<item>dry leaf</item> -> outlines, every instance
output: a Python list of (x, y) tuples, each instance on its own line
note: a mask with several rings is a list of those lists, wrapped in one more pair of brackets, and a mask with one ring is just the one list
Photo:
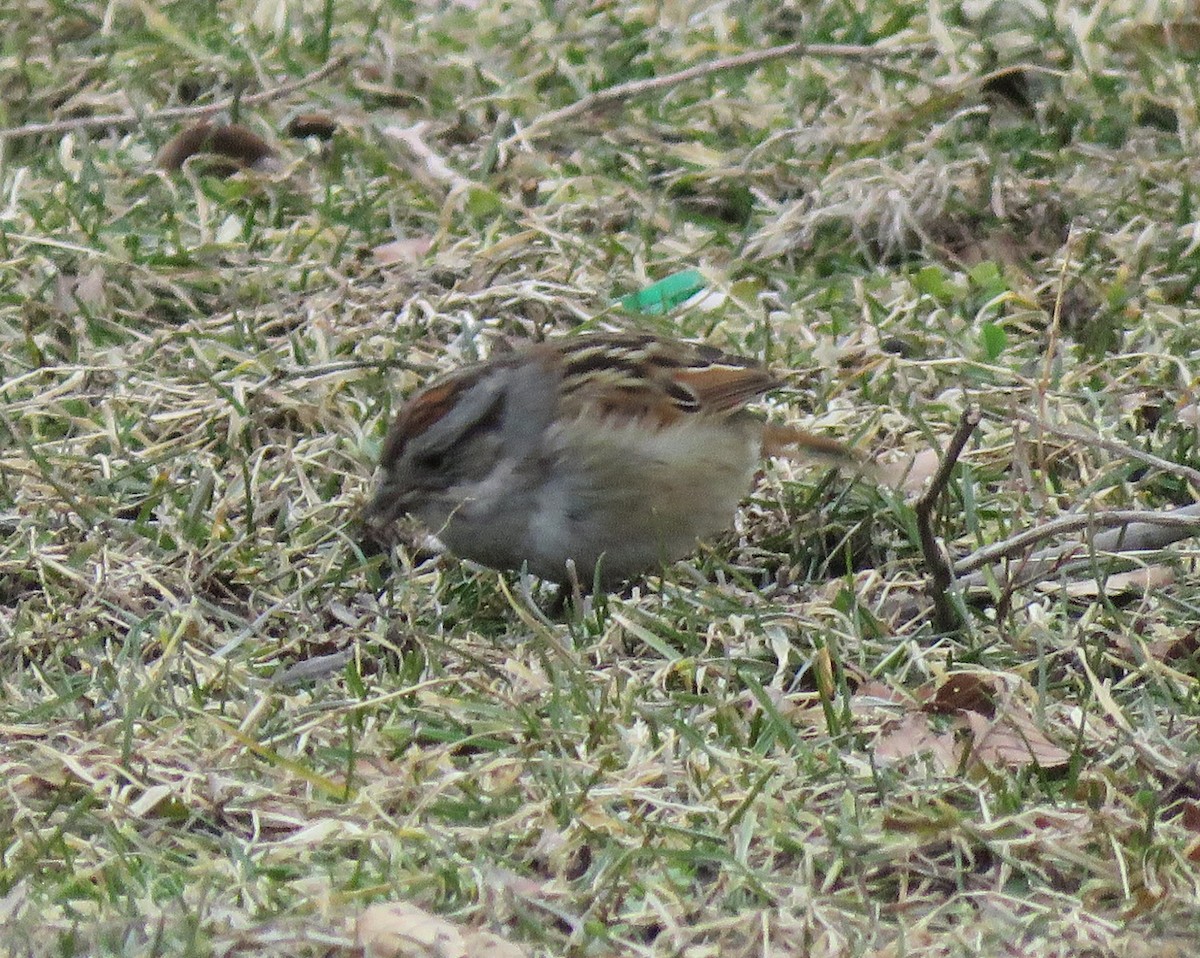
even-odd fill
[(984, 673), (974, 672), (954, 672), (947, 675), (932, 690), (928, 684), (917, 691), (917, 698), (925, 702), (923, 708), (927, 711), (939, 713), (949, 713), (961, 711), (972, 711), (987, 715), (993, 714), (996, 701), (1001, 691), (995, 678)]
[(855, 689), (854, 698), (868, 698), (894, 704), (906, 704), (911, 700), (903, 691), (874, 679), (868, 679)]
[(881, 484), (903, 492), (916, 493), (922, 491), (928, 481), (935, 475), (940, 464), (940, 456), (938, 450), (928, 448), (920, 451), (908, 458), (880, 464), (877, 469), (878, 478)]
[(953, 733), (934, 730), (927, 714), (915, 711), (907, 714), (896, 722), (884, 727), (877, 740), (874, 752), (876, 759), (884, 762), (893, 761), (927, 753), (931, 755), (944, 771), (950, 771), (958, 767), (959, 761), (957, 745)]
[(390, 83), (382, 82), (371, 74), (377, 72), (364, 68), (354, 79), (354, 87), (356, 91), (378, 100), (384, 105), (399, 107), (406, 107), (421, 103), (420, 93)]
[(69, 273), (61, 273), (56, 276), (53, 298), (54, 307), (62, 313), (70, 315), (79, 311), (94, 312), (106, 308), (105, 274), (102, 268), (96, 267), (79, 277)]
[(103, 308), (105, 304), (105, 274), (102, 268), (97, 266), (79, 278), (74, 287), (72, 295), (76, 303), (83, 309), (94, 309)]
[(823, 646), (814, 653), (811, 664), (818, 690), (825, 700), (831, 701), (837, 693), (832, 660), (827, 646)]
[(764, 456), (792, 458), (798, 461), (826, 464), (854, 469), (860, 464), (855, 452), (833, 438), (813, 433), (793, 426), (773, 423), (767, 423), (763, 428), (762, 447)]
[(1200, 404), (1194, 401), (1188, 401), (1179, 406), (1176, 412), (1176, 418), (1181, 423), (1193, 427), (1200, 426)]
[(186, 160), (197, 154), (212, 154), (230, 160), (235, 167), (250, 168), (263, 168), (276, 154), (275, 149), (261, 137), (247, 127), (237, 124), (214, 125), (211, 121), (204, 120), (184, 129), (164, 145), (157, 156), (155, 163), (159, 168), (171, 171), (180, 169)]
[(1178, 808), (1178, 816), (1182, 825), (1189, 830), (1195, 832), (1200, 832), (1200, 803), (1194, 800), (1188, 799), (1180, 802)]
[(1032, 83), (1029, 72), (1018, 67), (1013, 67), (992, 73), (981, 87), (981, 91), (1033, 116), (1032, 97), (1031, 89)]
[(409, 902), (396, 901), (370, 906), (359, 916), (356, 931), (356, 941), (363, 951), (363, 958), (528, 958), (523, 949), (490, 932), (472, 929), (461, 933), (455, 925)]
[(527, 951), (493, 933), (485, 931), (475, 931), (464, 934), (464, 943), (468, 958), (527, 958)]
[(1174, 570), (1166, 566), (1156, 565), (1105, 576), (1102, 582), (1092, 578), (1077, 581), (1064, 584), (1045, 580), (1037, 585), (1038, 590), (1044, 593), (1052, 593), (1063, 591), (1071, 598), (1095, 598), (1102, 594), (1109, 596), (1114, 596), (1133, 592), (1140, 593), (1163, 587), (1173, 582), (1175, 578)]
[(52, 776), (42, 772), (27, 772), (9, 769), (5, 784), (12, 796), (27, 800), (41, 800), (54, 795), (64, 795), (68, 782), (65, 776), (61, 777), (56, 774)]
[(1200, 650), (1200, 629), (1191, 629), (1183, 632), (1172, 630), (1161, 629), (1156, 630), (1162, 637), (1143, 642), (1137, 634), (1121, 633), (1113, 639), (1113, 647), (1129, 661), (1140, 661), (1144, 654), (1153, 660), (1166, 663), (1185, 662), (1195, 657)]
[(500, 867), (492, 867), (485, 870), (486, 879), (490, 887), (521, 897), (531, 899), (544, 899), (548, 893), (544, 882), (530, 878)]
[(1169, 51), (1186, 57), (1200, 54), (1200, 18), (1192, 16), (1181, 16), (1175, 19), (1169, 19), (1159, 23), (1149, 23), (1137, 24), (1126, 30), (1120, 37), (1123, 46), (1138, 46), (1145, 45)]
[(1051, 742), (1033, 723), (1032, 717), (1022, 710), (1013, 708), (993, 720), (975, 711), (962, 712), (962, 719), (973, 735), (968, 764), (1021, 768), (1034, 764), (1044, 769), (1058, 768), (1067, 764), (1072, 754)]
[(331, 139), (337, 131), (338, 125), (337, 119), (328, 113), (316, 112), (298, 114), (287, 124), (286, 131), (290, 136), (301, 138), (313, 136), (326, 140)]
[(375, 259), (380, 264), (387, 265), (400, 262), (407, 263), (417, 263), (422, 259), (432, 246), (432, 239), (428, 237), (414, 237), (384, 243), (374, 248), (372, 252)]
[(447, 921), (408, 902), (397, 901), (369, 906), (359, 917), (356, 927), (356, 942), (363, 950), (364, 958), (468, 958), (465, 942), (457, 928)]

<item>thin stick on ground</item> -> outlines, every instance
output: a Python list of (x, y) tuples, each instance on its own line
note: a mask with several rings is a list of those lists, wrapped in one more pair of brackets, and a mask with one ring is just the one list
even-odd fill
[[(992, 579), (1005, 580), (1008, 592), (1052, 576), (1064, 573), (1079, 560), (1101, 553), (1126, 553), (1156, 550), (1195, 534), (1200, 524), (1200, 503), (1164, 512), (1125, 510), (1067, 515), (1041, 524), (979, 549), (954, 563), (952, 572), (965, 590), (985, 589)], [(1013, 416), (1046, 433), (1078, 442), (1180, 477), (1200, 492), (1200, 470), (1156, 456), (1078, 425), (1062, 426), (1052, 424), (1039, 414), (1020, 408), (1012, 410)], [(1035, 552), (1024, 559), (1015, 572), (1008, 572), (1000, 565), (1003, 561), (1018, 556), (1042, 541), (1080, 530), (1090, 530), (1086, 540), (1063, 543)], [(1096, 529), (1108, 530), (1093, 535)]]
[(1060, 426), (1049, 423), (1037, 414), (1023, 409), (1017, 408), (1012, 410), (1014, 416), (1052, 435), (1077, 441), (1145, 464), (1170, 474), (1176, 475), (1190, 482), (1196, 491), (1200, 494), (1200, 471), (1192, 467), (1159, 457), (1116, 440), (1105, 437), (1094, 431), (1078, 425)]
[(940, 631), (951, 631), (960, 624), (949, 598), (949, 588), (953, 580), (953, 570), (942, 544), (933, 530), (933, 513), (941, 496), (948, 485), (953, 469), (981, 418), (980, 409), (970, 404), (964, 411), (955, 432), (947, 446), (938, 469), (932, 478), (928, 487), (918, 500), (915, 509), (920, 542), (926, 565), (930, 573), (928, 592), (934, 604), (935, 620)]
[(800, 41), (704, 62), (670, 74), (627, 82), (594, 92), (567, 106), (544, 114), (510, 136), (501, 145), (502, 149), (518, 142), (528, 142), (556, 128), (562, 123), (597, 109), (628, 100), (645, 93), (664, 90), (687, 82), (730, 70), (754, 66), (777, 59), (805, 55), (816, 57), (840, 57), (850, 59), (890, 58), (929, 52), (928, 48), (915, 46), (886, 48), (868, 45), (814, 44)]
[(982, 548), (955, 563), (952, 570), (965, 590), (986, 586), (989, 571), (996, 576), (1002, 572), (999, 568), (991, 568), (1005, 559), (1014, 557), (1037, 542), (1081, 529), (1103, 528), (1109, 531), (1090, 536), (1085, 542), (1074, 541), (1036, 552), (1022, 563), (1018, 579), (1009, 584), (1010, 589), (1038, 581), (1067, 562), (1082, 555), (1156, 550), (1195, 534), (1200, 527), (1200, 503), (1161, 513), (1138, 510), (1123, 510), (1061, 517)]
[(380, 131), (405, 149), (404, 165), (413, 176), (429, 188), (444, 189), (451, 195), (466, 192), (478, 184), (453, 169), (449, 163), (427, 143), (425, 135), (433, 125), (427, 121), (421, 121), (408, 126), (392, 124), (385, 127)]
[(319, 69), (299, 79), (256, 93), (243, 96), (233, 96), (212, 104), (168, 108), (144, 113), (131, 112), (31, 123), (8, 129), (0, 129), (0, 141), (18, 139), (33, 136), (66, 133), (74, 131), (115, 127), (123, 129), (156, 122), (206, 117), (232, 108), (236, 103), (243, 107), (252, 107), (281, 98), (320, 81), (345, 67), (351, 58), (347, 53), (332, 58)]

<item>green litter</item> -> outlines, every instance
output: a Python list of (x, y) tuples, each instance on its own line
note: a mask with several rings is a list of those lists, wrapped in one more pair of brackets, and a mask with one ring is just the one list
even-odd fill
[(621, 298), (618, 303), (626, 310), (648, 314), (661, 314), (684, 302), (705, 288), (704, 278), (698, 270), (686, 270), (671, 275), (641, 290)]

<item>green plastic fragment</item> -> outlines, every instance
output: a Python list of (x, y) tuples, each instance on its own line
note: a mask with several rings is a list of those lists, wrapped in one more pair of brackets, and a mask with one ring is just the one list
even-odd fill
[(702, 274), (695, 270), (685, 270), (669, 276), (637, 292), (627, 295), (619, 300), (620, 305), (626, 310), (648, 314), (660, 314), (684, 302), (705, 288), (705, 283)]

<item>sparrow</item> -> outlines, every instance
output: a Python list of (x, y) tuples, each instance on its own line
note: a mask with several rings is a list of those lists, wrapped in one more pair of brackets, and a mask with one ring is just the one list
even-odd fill
[(364, 517), (368, 530), (381, 530), (402, 516), (415, 517), (455, 555), (500, 570), (524, 569), (545, 580), (608, 590), (693, 552), (699, 540), (731, 528), (740, 501), (750, 491), (760, 458), (790, 448), (801, 455), (847, 465), (855, 456), (837, 441), (792, 428), (767, 424), (746, 405), (783, 383), (759, 362), (711, 348), (643, 333), (584, 333), (531, 344), (455, 370), (426, 384), (400, 408), (384, 441), (375, 488)]

